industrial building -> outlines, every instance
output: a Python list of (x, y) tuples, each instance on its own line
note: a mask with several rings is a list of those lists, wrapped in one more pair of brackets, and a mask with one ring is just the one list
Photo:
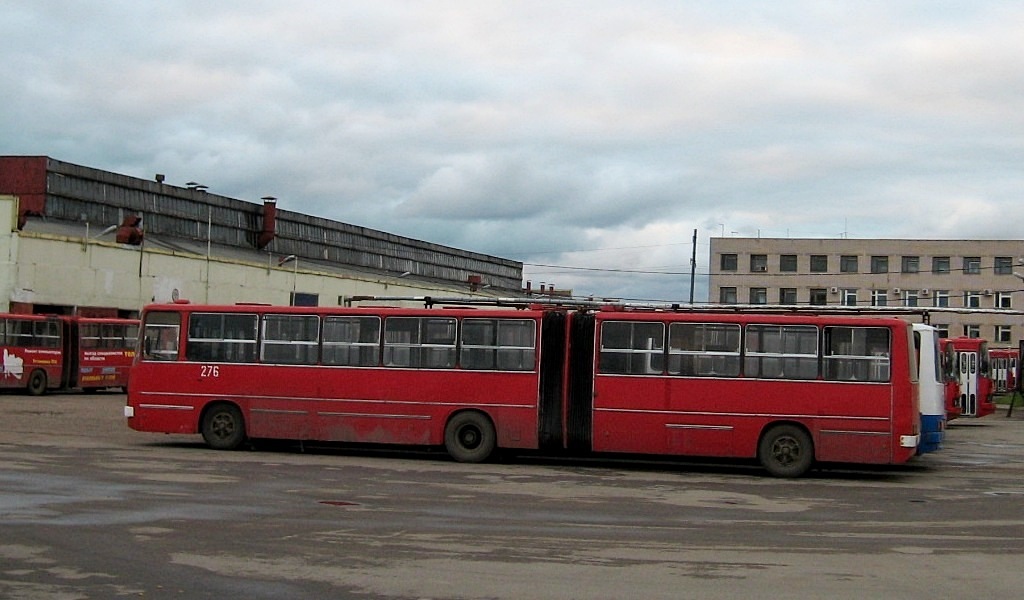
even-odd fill
[(711, 303), (925, 307), (988, 309), (969, 313), (933, 312), (928, 317), (944, 337), (964, 336), (987, 339), (996, 346), (1014, 346), (1024, 335), (1024, 323), (1017, 311), (1024, 307), (1024, 265), (1024, 240), (1003, 240), (814, 239), (717, 237), (711, 239), (709, 293)]
[(90, 316), (136, 316), (146, 303), (185, 300), (204, 303), (256, 303), (330, 306), (343, 305), (353, 296), (504, 296), (522, 293), (522, 263), (276, 208), (276, 199), (268, 196), (256, 202), (220, 196), (199, 183), (170, 184), (162, 174), (143, 179), (63, 162), (44, 156), (0, 156), (0, 256), (6, 257), (0, 272), (0, 312), (71, 314)]

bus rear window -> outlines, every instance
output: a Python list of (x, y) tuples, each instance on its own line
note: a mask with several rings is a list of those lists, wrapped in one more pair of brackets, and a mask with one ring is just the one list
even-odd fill
[(825, 334), (824, 376), (826, 380), (847, 381), (888, 382), (890, 378), (890, 359), (891, 353), (889, 329), (877, 327), (826, 327)]

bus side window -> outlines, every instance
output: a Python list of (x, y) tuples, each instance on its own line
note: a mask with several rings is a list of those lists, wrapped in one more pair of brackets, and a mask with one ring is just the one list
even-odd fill
[(143, 329), (142, 342), (143, 359), (150, 360), (178, 360), (178, 343), (180, 328), (180, 314), (167, 312), (155, 312), (149, 314)]

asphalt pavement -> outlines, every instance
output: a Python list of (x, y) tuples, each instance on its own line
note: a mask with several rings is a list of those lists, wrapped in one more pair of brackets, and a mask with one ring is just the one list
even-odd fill
[(876, 598), (1017, 597), (1024, 586), (1024, 410), (951, 423), (944, 450), (896, 467), (819, 469), (796, 481), (775, 479), (747, 462), (580, 460), (520, 455), (485, 464), (455, 464), (441, 452), (264, 443), (255, 450), (227, 452), (206, 449), (198, 436), (139, 433), (126, 428), (122, 415), (123, 394), (0, 395), (0, 599), (212, 598), (483, 599)]

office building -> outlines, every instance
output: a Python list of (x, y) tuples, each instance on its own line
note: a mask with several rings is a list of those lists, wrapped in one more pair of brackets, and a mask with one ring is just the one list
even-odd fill
[(805, 239), (718, 237), (711, 239), (709, 294), (711, 303), (917, 307), (988, 309), (983, 311), (930, 312), (927, 319), (947, 337), (965, 336), (988, 339), (995, 346), (1015, 346), (1024, 334), (1024, 317), (1014, 313), (1024, 307), (1024, 240)]

